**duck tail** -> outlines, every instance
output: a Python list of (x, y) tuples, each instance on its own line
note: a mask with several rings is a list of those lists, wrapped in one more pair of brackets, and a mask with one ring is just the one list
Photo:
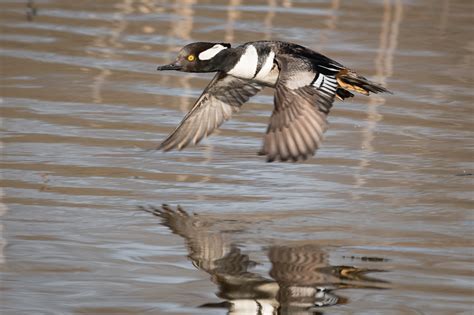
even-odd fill
[(342, 99), (353, 96), (354, 95), (348, 91), (353, 91), (365, 95), (369, 95), (370, 92), (375, 93), (392, 93), (384, 87), (376, 83), (370, 81), (364, 77), (357, 74), (348, 69), (343, 69), (336, 74), (336, 78), (339, 84), (339, 87), (335, 95)]

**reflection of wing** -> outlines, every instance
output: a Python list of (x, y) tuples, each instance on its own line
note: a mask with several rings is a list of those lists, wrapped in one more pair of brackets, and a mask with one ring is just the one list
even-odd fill
[(321, 271), (328, 266), (326, 254), (317, 246), (313, 245), (302, 245), (304, 246), (286, 247), (280, 246), (272, 247), (269, 253), (269, 258), (272, 263), (272, 267), (270, 274), (278, 283), (280, 287), (278, 295), (278, 301), (280, 304), (280, 308), (289, 314), (309, 314), (309, 310), (316, 306), (329, 306), (339, 303), (339, 297), (324, 288), (329, 284), (330, 277)]
[(226, 74), (222, 72), (218, 72), (211, 81), (197, 101), (178, 126), (158, 148), (168, 151), (176, 148), (180, 150), (184, 148), (190, 143), (196, 144), (209, 135), (225, 121), (231, 118), (232, 114), (238, 111), (242, 105), (252, 96), (258, 93), (262, 88), (260, 85), (237, 78)]
[(270, 274), (280, 285), (287, 286), (320, 286), (323, 284), (327, 283), (327, 276), (319, 271), (328, 265), (326, 254), (318, 246), (312, 245), (293, 246), (294, 247), (278, 246), (272, 247), (269, 252), (269, 258), (272, 264), (272, 268)]
[(215, 274), (238, 275), (246, 272), (249, 267), (256, 263), (250, 261), (248, 255), (241, 254), (240, 250), (229, 242), (221, 232), (215, 232), (209, 229), (209, 223), (203, 220), (196, 214), (190, 215), (179, 206), (176, 210), (164, 204), (161, 208), (149, 207), (142, 207), (142, 209), (151, 213), (163, 219), (163, 225), (167, 226), (174, 233), (184, 238), (187, 244), (189, 252), (189, 257), (195, 266), (211, 274)]
[(306, 60), (285, 55), (280, 55), (276, 58), (280, 69), (278, 81), (275, 88), (274, 108), (265, 137), (261, 155), (266, 155), (268, 161), (279, 160), (283, 161), (304, 159), (314, 154), (322, 142), (323, 134), (327, 128), (326, 116), (329, 112), (335, 97), (337, 86), (336, 78), (328, 75), (314, 73), (310, 63)]
[(328, 260), (326, 253), (318, 246), (314, 245), (303, 245), (290, 247), (282, 246), (276, 246), (271, 248), (269, 252), (269, 258), (272, 264), (270, 275), (277, 281), (280, 288), (277, 298), (281, 308), (292, 314), (306, 314), (303, 309), (346, 303), (346, 299), (335, 294), (333, 290), (341, 288), (388, 288), (388, 282), (372, 278), (366, 276), (367, 273), (381, 271), (374, 269), (365, 269), (349, 266), (330, 266)]
[[(195, 214), (191, 215), (178, 206), (176, 210), (164, 204), (161, 208), (149, 207), (140, 207), (144, 210), (162, 218), (164, 225), (170, 228), (172, 232), (183, 237), (186, 241), (190, 258), (196, 267), (210, 274), (214, 282), (218, 285), (219, 289), (217, 296), (230, 301), (234, 310), (247, 309), (250, 303), (257, 305), (256, 301), (271, 299), (274, 295), (275, 288), (265, 286), (274, 282), (259, 275), (248, 271), (248, 269), (257, 264), (250, 260), (248, 255), (242, 254), (239, 248), (228, 242), (224, 234), (220, 231), (211, 231), (208, 223)], [(209, 303), (202, 306), (211, 307), (218, 307), (222, 305)]]

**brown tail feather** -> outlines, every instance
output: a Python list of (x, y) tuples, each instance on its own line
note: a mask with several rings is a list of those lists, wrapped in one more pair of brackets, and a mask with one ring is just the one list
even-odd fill
[[(341, 88), (345, 90), (354, 91), (368, 96), (370, 92), (375, 93), (385, 92), (391, 94), (391, 92), (382, 86), (376, 83), (370, 81), (364, 77), (357, 74), (347, 69), (343, 69), (335, 76)], [(338, 97), (343, 99), (346, 97), (341, 93), (337, 93)]]

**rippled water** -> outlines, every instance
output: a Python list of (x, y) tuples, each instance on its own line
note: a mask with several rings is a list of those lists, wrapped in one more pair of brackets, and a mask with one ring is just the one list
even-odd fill
[[(1, 46), (2, 186), (0, 258), (1, 284), (0, 305), (2, 314), (258, 314), (269, 314), (278, 307), (281, 314), (472, 314), (473, 308), (473, 141), (473, 2), (469, 0), (301, 1), (296, 0), (162, 1), (4, 1), (0, 2)], [(330, 116), (331, 127), (317, 156), (303, 163), (265, 163), (257, 154), (272, 106), (270, 89), (252, 100), (244, 109), (202, 145), (179, 152), (164, 153), (152, 150), (175, 126), (208, 82), (211, 76), (155, 71), (157, 65), (170, 61), (181, 46), (192, 41), (226, 41), (236, 43), (265, 39), (291, 41), (313, 48), (389, 87), (395, 94), (356, 98), (336, 105)]]

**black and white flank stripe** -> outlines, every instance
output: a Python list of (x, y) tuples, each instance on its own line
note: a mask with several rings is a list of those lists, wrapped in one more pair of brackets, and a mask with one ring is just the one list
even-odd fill
[(327, 115), (329, 112), (331, 107), (338, 88), (338, 84), (337, 80), (335, 76), (327, 75), (320, 73), (316, 73), (316, 74), (311, 85), (317, 89), (320, 97), (316, 102), (318, 109)]

